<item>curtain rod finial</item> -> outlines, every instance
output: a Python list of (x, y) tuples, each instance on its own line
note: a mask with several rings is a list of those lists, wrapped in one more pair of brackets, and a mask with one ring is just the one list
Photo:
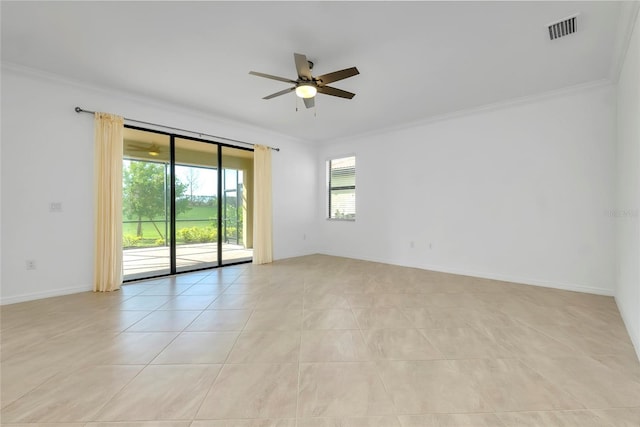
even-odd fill
[(79, 113), (83, 111), (80, 107), (75, 107), (75, 109), (74, 109), (76, 113)]

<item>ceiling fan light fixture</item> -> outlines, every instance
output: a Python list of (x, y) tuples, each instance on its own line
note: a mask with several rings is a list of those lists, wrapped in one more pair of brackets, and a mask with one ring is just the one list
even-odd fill
[(298, 85), (295, 90), (297, 96), (304, 99), (308, 98), (312, 98), (316, 95), (317, 91), (317, 89), (315, 86), (307, 84), (301, 84), (303, 85)]

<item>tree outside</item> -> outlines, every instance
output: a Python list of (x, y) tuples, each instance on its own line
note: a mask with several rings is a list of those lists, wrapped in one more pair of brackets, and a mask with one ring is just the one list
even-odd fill
[[(129, 218), (137, 221), (136, 234), (137, 238), (143, 238), (143, 220), (150, 222), (162, 239), (166, 239), (166, 232), (158, 228), (157, 222), (165, 223), (167, 218), (168, 200), (168, 190), (166, 169), (164, 164), (139, 161), (130, 161), (125, 163), (123, 170), (123, 214), (125, 218)], [(175, 184), (176, 204), (176, 214), (185, 212), (190, 209), (188, 197), (184, 197), (188, 186), (177, 179)]]
[(199, 188), (199, 182), (200, 172), (198, 169), (191, 167), (188, 171), (186, 178), (186, 184), (188, 185), (190, 201), (193, 205), (194, 202), (194, 191)]
[[(169, 173), (166, 164), (146, 161), (125, 160), (123, 166), (123, 247), (141, 247), (164, 246), (170, 241), (169, 224)], [(176, 244), (199, 243), (212, 243), (218, 241), (218, 206), (219, 198), (215, 195), (206, 195), (194, 193), (200, 186), (200, 169), (181, 166), (180, 179), (176, 179)], [(220, 239), (225, 243), (242, 243), (243, 220), (242, 205), (237, 205), (240, 201), (241, 190), (235, 191), (227, 190), (220, 201), (223, 205)], [(237, 176), (232, 183), (238, 189)]]

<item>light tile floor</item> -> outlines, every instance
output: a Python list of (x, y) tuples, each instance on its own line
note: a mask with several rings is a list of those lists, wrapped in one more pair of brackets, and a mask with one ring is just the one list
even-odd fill
[(234, 427), (515, 427), (540, 426), (621, 427), (640, 426), (640, 367), (613, 298), (438, 273), (314, 254), (263, 266), (243, 265), (126, 285), (118, 292), (106, 294), (81, 293), (2, 307), (2, 423), (7, 426)]

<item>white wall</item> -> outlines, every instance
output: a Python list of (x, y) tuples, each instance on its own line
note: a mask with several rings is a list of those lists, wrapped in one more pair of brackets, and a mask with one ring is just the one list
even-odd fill
[[(3, 65), (2, 84), (1, 232), (2, 236), (1, 303), (7, 303), (91, 289), (93, 226), (93, 120), (90, 115), (74, 113), (73, 107), (110, 112), (137, 119), (279, 147), (282, 151), (273, 153), (274, 255), (276, 259), (314, 253), (310, 239), (303, 240), (304, 234), (309, 232), (316, 209), (317, 197), (308, 189), (316, 187), (316, 149), (303, 142), (244, 125), (163, 104), (69, 82), (51, 76)], [(49, 202), (62, 202), (63, 212), (49, 213)], [(36, 270), (26, 271), (24, 262), (29, 259), (36, 260)]]
[(614, 207), (615, 125), (615, 92), (613, 86), (601, 84), (581, 89), (405, 128), (342, 141), (322, 147), (319, 153), (319, 204), (326, 204), (324, 161), (330, 157), (354, 152), (357, 157), (357, 221), (350, 222), (319, 221), (319, 232), (324, 237), (318, 248), (324, 253), (429, 269), (604, 294), (613, 295), (614, 259), (614, 222), (608, 213)]
[(617, 175), (616, 208), (614, 215), (616, 224), (617, 244), (616, 286), (615, 291), (616, 301), (638, 355), (640, 356), (640, 222), (639, 218), (640, 198), (640, 27), (636, 21), (635, 29), (632, 35), (625, 60), (618, 83), (617, 98)]

